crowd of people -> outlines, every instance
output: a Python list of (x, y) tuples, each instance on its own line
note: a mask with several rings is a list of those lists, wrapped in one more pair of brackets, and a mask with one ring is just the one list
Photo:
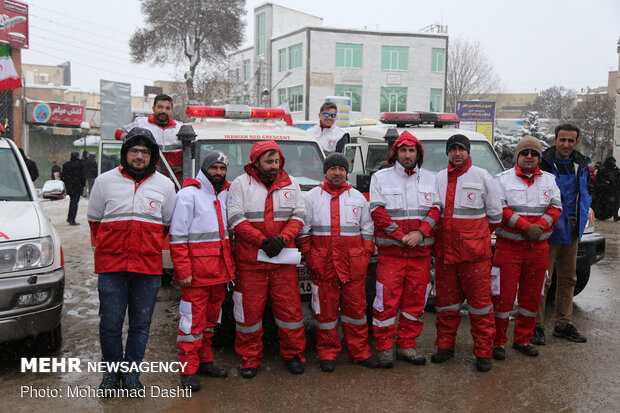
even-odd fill
[[(335, 149), (345, 137), (332, 128), (335, 108), (323, 106), (319, 114), (327, 157), (323, 166), (324, 181), (304, 195), (294, 177), (287, 174), (284, 155), (275, 140), (254, 143), (245, 172), (231, 183), (226, 180), (228, 157), (220, 151), (206, 151), (196, 177), (187, 179), (177, 194), (170, 180), (156, 171), (165, 133), (156, 138), (152, 129), (169, 129), (174, 123), (154, 115), (122, 136), (121, 165), (101, 175), (94, 183), (87, 213), (94, 243), (100, 305), (100, 338), (103, 361), (141, 362), (146, 348), (152, 313), (162, 274), (161, 252), (166, 234), (170, 233), (170, 250), (177, 284), (181, 287), (180, 318), (177, 336), (179, 360), (188, 364), (180, 376), (183, 388), (200, 390), (200, 376), (227, 377), (227, 371), (216, 366), (210, 346), (228, 283), (234, 280), (235, 349), (240, 358), (240, 376), (250, 379), (258, 375), (263, 355), (263, 314), (269, 298), (278, 332), (281, 359), (292, 374), (304, 374), (306, 341), (296, 267), (301, 252), (312, 277), (312, 309), (315, 316), (316, 346), (320, 371), (333, 372), (342, 347), (338, 331), (339, 319), (344, 333), (344, 345), (349, 361), (369, 369), (393, 367), (395, 359), (422, 366), (428, 360), (415, 344), (423, 329), (422, 316), (430, 288), (431, 257), (435, 256), (436, 318), (436, 350), (430, 360), (438, 364), (453, 358), (462, 308), (469, 312), (476, 369), (481, 372), (492, 370), (492, 360), (505, 360), (509, 316), (517, 301), (512, 348), (527, 356), (538, 356), (538, 346), (547, 344), (543, 326), (545, 295), (556, 267), (557, 287), (553, 335), (577, 342), (587, 341), (571, 323), (577, 245), (585, 226), (591, 199), (588, 193), (588, 159), (576, 150), (580, 130), (569, 123), (556, 127), (554, 146), (543, 152), (539, 140), (525, 135), (516, 146), (514, 166), (495, 177), (472, 164), (469, 139), (457, 132), (446, 142), (447, 168), (435, 174), (423, 168), (424, 147), (412, 133), (404, 131), (393, 144), (386, 167), (371, 177), (369, 201), (346, 181), (349, 161)], [(374, 248), (378, 250), (376, 292), (373, 307), (372, 335), (377, 358), (372, 355), (366, 311), (365, 276)], [(108, 391), (144, 388), (137, 373), (120, 373), (106, 372), (99, 388)], [(122, 330), (126, 310), (129, 316), (129, 330), (123, 351)], [(491, 249), (491, 235), (495, 231), (497, 238), (495, 256)]]

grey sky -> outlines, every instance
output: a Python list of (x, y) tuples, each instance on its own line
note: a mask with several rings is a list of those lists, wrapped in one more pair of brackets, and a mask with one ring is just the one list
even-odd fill
[[(274, 3), (324, 18), (324, 26), (414, 32), (434, 22), (448, 25), (449, 36), (480, 41), (501, 80), (505, 91), (518, 92), (531, 92), (556, 85), (577, 89), (606, 85), (609, 70), (617, 70), (618, 58), (616, 47), (620, 34), (620, 0), (563, 1), (553, 0), (522, 0), (518, 2), (436, 0), (432, 1), (404, 0), (360, 1), (308, 0), (282, 0)], [(30, 50), (24, 50), (22, 62), (57, 65), (69, 59), (72, 63), (72, 84), (83, 90), (98, 91), (100, 78), (131, 83), (133, 92), (140, 93), (144, 85), (156, 80), (182, 79), (182, 69), (178, 71), (172, 67), (154, 68), (149, 65), (134, 65), (129, 60), (128, 38), (142, 21), (139, 0), (110, 0), (93, 2), (81, 0), (30, 1)], [(247, 0), (248, 30), (252, 30), (253, 9), (266, 1)], [(252, 39), (246, 33), (246, 44)]]

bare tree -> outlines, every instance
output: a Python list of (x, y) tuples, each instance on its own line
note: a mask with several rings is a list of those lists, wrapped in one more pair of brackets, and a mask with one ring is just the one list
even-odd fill
[(539, 112), (540, 115), (544, 118), (548, 118), (562, 120), (570, 116), (576, 100), (576, 91), (572, 89), (568, 89), (562, 86), (554, 86), (539, 92), (539, 93), (530, 110)]
[(606, 155), (612, 148), (614, 131), (615, 109), (615, 104), (614, 99), (606, 95), (585, 95), (582, 101), (577, 104), (572, 114), (572, 122), (576, 124), (581, 130), (580, 141), (584, 148), (597, 159), (602, 161)]
[(226, 52), (239, 46), (242, 40), (245, 23), (242, 18), (245, 14), (245, 0), (199, 0), (193, 1), (161, 0), (141, 0), (142, 13), (146, 16), (144, 28), (137, 28), (130, 40), (130, 50), (133, 62), (138, 63), (150, 61), (155, 64), (174, 63), (179, 65), (184, 61), (188, 66), (184, 76), (190, 101), (196, 100), (196, 74), (200, 64), (204, 62), (208, 64), (226, 59)]
[(456, 101), (468, 98), (484, 99), (493, 93), (500, 92), (500, 81), (492, 65), (485, 54), (479, 42), (471, 42), (460, 38), (456, 38), (450, 42), (448, 57), (447, 79), (446, 94), (446, 111), (454, 111), (456, 105)]

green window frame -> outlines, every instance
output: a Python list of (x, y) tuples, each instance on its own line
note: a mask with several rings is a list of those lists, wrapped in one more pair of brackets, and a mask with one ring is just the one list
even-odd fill
[(298, 112), (303, 111), (303, 85), (288, 88), (288, 99), (289, 105), (291, 112)]
[(340, 43), (336, 43), (336, 67), (347, 68), (362, 68), (362, 59), (363, 45), (359, 44)]
[(437, 48), (433, 48), (432, 51), (432, 64), (431, 71), (434, 72), (444, 72), (445, 70), (445, 49)]
[(285, 88), (281, 88), (277, 90), (278, 100), (278, 105), (280, 105), (286, 101), (286, 90)]
[(442, 112), (442, 89), (431, 89), (430, 92), (430, 111), (433, 112)]
[(302, 67), (302, 63), (303, 61), (302, 57), (303, 47), (301, 43), (289, 47), (288, 50), (289, 57), (288, 60), (288, 68), (289, 70)]
[(404, 71), (408, 70), (408, 47), (394, 46), (382, 46), (381, 69), (384, 70), (395, 70)]
[(286, 65), (286, 48), (284, 48), (278, 50), (278, 70), (279, 72), (283, 72), (287, 70)]
[(335, 96), (345, 96), (351, 98), (351, 110), (354, 112), (361, 112), (362, 89), (362, 85), (335, 85)]
[(250, 59), (247, 59), (243, 61), (243, 81), (248, 81), (250, 78)]
[(265, 13), (261, 13), (256, 16), (256, 56), (260, 56), (264, 55), (265, 51)]
[(391, 112), (406, 111), (407, 97), (407, 88), (399, 87), (381, 87), (380, 106), (380, 112)]

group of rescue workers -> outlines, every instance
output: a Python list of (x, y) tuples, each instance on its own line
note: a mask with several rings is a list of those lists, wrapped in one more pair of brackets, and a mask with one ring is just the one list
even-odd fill
[[(240, 376), (255, 378), (263, 355), (263, 314), (269, 297), (280, 340), (280, 354), (291, 374), (302, 374), (306, 342), (296, 266), (285, 254), (298, 247), (312, 276), (312, 303), (320, 371), (332, 372), (342, 347), (337, 324), (340, 317), (347, 355), (352, 362), (368, 368), (391, 368), (395, 357), (419, 366), (427, 360), (415, 347), (423, 326), (422, 317), (431, 286), (431, 253), (435, 259), (437, 350), (430, 359), (438, 364), (453, 358), (462, 307), (469, 312), (477, 370), (491, 371), (491, 359), (505, 360), (506, 329), (517, 297), (513, 348), (528, 356), (538, 356), (538, 349), (530, 343), (546, 344), (539, 309), (544, 310), (544, 290), (560, 247), (550, 255), (549, 242), (557, 233), (570, 241), (554, 241), (574, 250), (585, 223), (579, 174), (566, 178), (561, 191), (555, 180), (561, 181), (555, 165), (576, 163), (579, 130), (570, 124), (558, 127), (548, 166), (550, 173), (541, 171), (542, 146), (538, 140), (527, 135), (518, 142), (515, 153), (516, 165), (494, 178), (485, 170), (472, 165), (469, 138), (457, 132), (446, 143), (447, 167), (436, 175), (423, 168), (424, 150), (419, 140), (406, 130), (393, 143), (387, 167), (371, 177), (369, 201), (347, 182), (348, 160), (339, 151), (348, 139), (334, 124), (337, 107), (331, 102), (321, 106), (319, 130), (313, 132), (328, 155), (323, 165), (324, 181), (304, 195), (295, 179), (287, 174), (283, 155), (275, 140), (260, 141), (253, 145), (245, 172), (230, 183), (226, 179), (228, 156), (214, 149), (202, 154), (202, 165), (194, 180), (188, 177), (176, 195), (171, 181), (156, 171), (160, 149), (173, 148), (173, 160), (178, 149), (171, 136), (179, 125), (171, 119), (172, 101), (167, 95), (156, 96), (151, 117), (137, 120), (116, 134), (123, 139), (120, 166), (97, 177), (87, 210), (95, 251), (95, 271), (99, 276), (101, 361), (126, 361), (138, 363), (143, 359), (162, 269), (162, 247), (168, 231), (176, 283), (181, 287), (180, 318), (177, 339), (180, 361), (188, 363), (181, 376), (182, 387), (200, 390), (199, 375), (227, 377), (226, 370), (214, 366), (211, 345), (228, 282), (235, 280), (233, 297), (236, 326), (235, 350), (241, 357)], [(554, 335), (578, 342), (586, 341), (571, 324), (572, 290), (558, 273), (558, 299), (563, 303), (556, 307)], [(374, 248), (378, 249), (376, 295), (373, 306), (373, 339), (379, 360), (372, 357), (367, 323), (365, 277)], [(105, 373), (100, 389), (143, 388), (137, 373)], [(129, 331), (123, 355), (122, 326), (128, 308)], [(564, 198), (572, 198), (571, 213), (563, 213)], [(564, 187), (576, 188), (580, 196), (565, 195)], [(497, 234), (495, 257), (492, 252), (491, 232)]]

